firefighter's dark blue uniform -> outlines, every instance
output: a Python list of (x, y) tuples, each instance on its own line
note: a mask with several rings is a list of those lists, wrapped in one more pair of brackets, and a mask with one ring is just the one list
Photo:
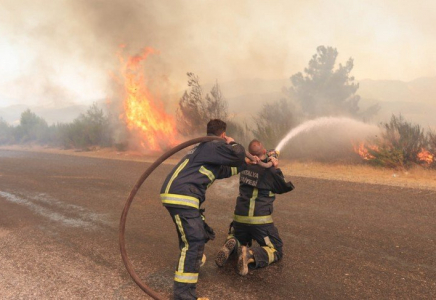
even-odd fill
[(276, 227), (274, 226), (272, 217), (275, 194), (280, 194), (288, 192), (294, 189), (293, 185), (290, 181), (286, 182), (282, 172), (280, 169), (273, 167), (267, 169), (257, 165), (248, 165), (246, 170), (240, 172), (240, 187), (234, 214), (233, 229), (231, 230), (229, 238), (235, 237), (240, 245), (251, 245), (251, 240), (255, 239), (260, 246), (249, 249), (253, 251), (256, 267), (264, 267), (280, 259), (283, 255), (282, 250), (283, 244)]
[(174, 295), (176, 299), (197, 299), (195, 290), (202, 256), (204, 251), (204, 245), (210, 237), (200, 211), (200, 206), (205, 200), (206, 189), (217, 179), (227, 178), (238, 173), (238, 167), (245, 166), (245, 150), (242, 145), (235, 143), (228, 144), (224, 141), (216, 140), (216, 141), (201, 143), (190, 151), (174, 168), (167, 177), (162, 187), (160, 196), (163, 204), (169, 212), (176, 226), (179, 242), (180, 254), (175, 273)]

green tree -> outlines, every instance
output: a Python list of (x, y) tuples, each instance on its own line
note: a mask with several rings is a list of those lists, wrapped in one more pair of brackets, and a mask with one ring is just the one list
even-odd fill
[(58, 132), (59, 130), (58, 138), (61, 144), (66, 148), (72, 148), (70, 147), (86, 149), (91, 146), (110, 146), (112, 143), (112, 127), (110, 126), (109, 119), (104, 113), (102, 109), (98, 107), (98, 105), (94, 103), (87, 111), (88, 112), (82, 114), (71, 123), (67, 124), (57, 124)]
[[(336, 48), (320, 46), (317, 49), (317, 53), (313, 55), (308, 67), (304, 69), (304, 74), (300, 72), (291, 77), (292, 86), (290, 90), (291, 96), (299, 103), (304, 114), (310, 118), (328, 115), (340, 115), (359, 116), (359, 105), (360, 96), (356, 94), (360, 84), (354, 82), (354, 77), (350, 75), (354, 65), (352, 58), (349, 58), (345, 65), (339, 64), (338, 68), (334, 69), (338, 53)], [(367, 113), (373, 114), (378, 111), (377, 104), (366, 111), (365, 117), (368, 118)]]
[(17, 127), (15, 131), (15, 136), (17, 141), (22, 142), (38, 142), (43, 143), (48, 142), (48, 125), (46, 121), (42, 118), (38, 116), (29, 109), (28, 109), (21, 114), (20, 123)]
[(0, 145), (5, 144), (13, 143), (14, 140), (13, 135), (13, 127), (11, 126), (5, 121), (0, 116)]

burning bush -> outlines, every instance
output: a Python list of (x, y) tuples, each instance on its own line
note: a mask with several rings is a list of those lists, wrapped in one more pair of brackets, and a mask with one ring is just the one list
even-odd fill
[(382, 124), (381, 128), (382, 132), (381, 137), (372, 140), (360, 147), (358, 151), (355, 150), (362, 158), (375, 165), (392, 168), (408, 168), (413, 165), (419, 164), (427, 167), (428, 163), (425, 159), (425, 153), (428, 142), (423, 130), (419, 125), (406, 122), (401, 115), (398, 117), (393, 115), (389, 123)]
[(374, 165), (390, 168), (398, 169), (402, 169), (405, 167), (405, 163), (404, 154), (402, 150), (403, 149), (393, 148), (387, 145), (379, 146), (377, 150), (373, 148), (372, 149), (365, 145), (369, 155), (367, 160)]
[(428, 152), (429, 153), (425, 153), (425, 158), (429, 165), (429, 167), (434, 168), (436, 169), (436, 132), (431, 131), (427, 133), (428, 149), (430, 150), (426, 152)]

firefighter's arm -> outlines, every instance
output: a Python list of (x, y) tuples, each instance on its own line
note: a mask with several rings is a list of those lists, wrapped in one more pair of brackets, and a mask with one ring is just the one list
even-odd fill
[(272, 192), (276, 194), (282, 194), (291, 191), (295, 188), (291, 181), (286, 181), (282, 172), (279, 168), (275, 169), (271, 168), (272, 169), (269, 173), (270, 175), (268, 179), (270, 187)]
[(221, 179), (230, 177), (238, 174), (242, 171), (246, 169), (246, 165), (245, 163), (242, 165), (237, 167), (221, 166), (216, 177), (216, 179)]
[(209, 163), (223, 165), (233, 167), (237, 167), (243, 165), (245, 162), (245, 150), (243, 146), (235, 142), (231, 141), (229, 144), (221, 142), (215, 143), (217, 142), (210, 142), (208, 146), (210, 147), (205, 155), (204, 159)]

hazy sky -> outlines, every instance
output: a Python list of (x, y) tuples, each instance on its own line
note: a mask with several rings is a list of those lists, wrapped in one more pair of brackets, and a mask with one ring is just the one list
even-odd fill
[(368, 78), (374, 79), (411, 80), (419, 77), (436, 76), (436, 1), (385, 0), (357, 1), (342, 0), (332, 1), (254, 1), (158, 0), (154, 1), (144, 0), (0, 0), (0, 107), (16, 103), (45, 105), (72, 102), (89, 104), (96, 99), (105, 98), (111, 91), (110, 73), (118, 69), (117, 52), (121, 43), (127, 44), (126, 53), (133, 54), (150, 45), (161, 53), (150, 57), (148, 75), (164, 83), (167, 90), (178, 91), (186, 89), (186, 72), (191, 71), (199, 75), (202, 83), (217, 81), (223, 82), (243, 78), (259, 78), (270, 79), (287, 78), (295, 73), (303, 70), (319, 45), (336, 47), (339, 52), (338, 62), (344, 62), (351, 56), (356, 62), (352, 74), (358, 80)]

